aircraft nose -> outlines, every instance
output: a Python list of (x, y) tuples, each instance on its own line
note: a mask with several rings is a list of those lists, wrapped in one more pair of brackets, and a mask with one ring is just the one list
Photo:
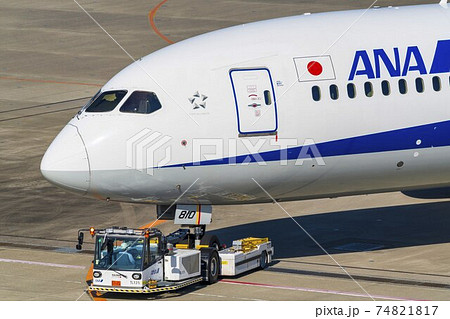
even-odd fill
[(89, 188), (90, 182), (90, 172), (88, 155), (83, 141), (76, 126), (68, 124), (58, 135), (50, 145), (42, 159), (40, 168), (43, 176), (50, 182), (65, 189), (78, 193), (86, 194)]

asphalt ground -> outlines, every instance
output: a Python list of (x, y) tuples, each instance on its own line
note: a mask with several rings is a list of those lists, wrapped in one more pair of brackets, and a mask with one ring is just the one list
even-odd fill
[[(104, 295), (95, 299), (85, 292), (85, 281), (92, 257), (89, 251), (92, 247), (88, 240), (83, 253), (74, 249), (78, 229), (90, 226), (105, 227), (113, 225), (139, 227), (156, 219), (155, 208), (151, 206), (111, 203), (80, 197), (56, 188), (43, 179), (39, 170), (40, 160), (51, 141), (82, 105), (111, 77), (133, 61), (115, 42), (119, 44), (135, 59), (175, 42), (206, 32), (247, 22), (298, 14), (369, 7), (373, 1), (330, 1), (258, 0), (212, 1), (203, 0), (133, 1), (124, 6), (122, 0), (62, 1), (50, 0), (17, 2), (0, 0), (0, 300), (167, 300), (171, 301), (186, 300), (321, 300), (450, 300), (450, 213), (450, 202), (443, 200), (417, 200), (395, 193), (274, 204), (214, 207), (214, 221), (209, 230), (217, 234), (228, 246), (233, 239), (249, 236), (271, 237), (275, 247), (275, 259), (268, 269), (249, 273), (235, 278), (227, 278), (212, 286), (196, 285), (175, 293), (146, 296)], [(438, 2), (436, 1), (377, 1), (380, 6)], [(177, 228), (169, 222), (159, 226), (164, 233)], [(114, 41), (84, 12), (83, 7), (110, 34)]]

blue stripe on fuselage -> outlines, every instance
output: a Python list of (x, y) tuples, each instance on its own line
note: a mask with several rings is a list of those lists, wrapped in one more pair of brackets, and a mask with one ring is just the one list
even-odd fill
[[(332, 141), (315, 144), (322, 157), (329, 157), (382, 152), (396, 151), (446, 146), (450, 146), (450, 121), (441, 122), (401, 129)], [(295, 160), (303, 158), (314, 158), (314, 154), (309, 151), (305, 151), (305, 148), (311, 149), (311, 145), (304, 145), (281, 150), (268, 151), (255, 154), (249, 154), (213, 160), (210, 160), (165, 166), (160, 168), (200, 166), (213, 165), (221, 165), (276, 161), (285, 160)]]

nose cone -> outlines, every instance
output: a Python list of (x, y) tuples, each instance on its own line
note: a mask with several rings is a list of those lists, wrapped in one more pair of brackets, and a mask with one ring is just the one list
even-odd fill
[(41, 173), (48, 181), (67, 190), (79, 193), (86, 194), (90, 184), (90, 176), (89, 161), (85, 145), (76, 127), (72, 125), (68, 124), (58, 135), (47, 150), (41, 162)]

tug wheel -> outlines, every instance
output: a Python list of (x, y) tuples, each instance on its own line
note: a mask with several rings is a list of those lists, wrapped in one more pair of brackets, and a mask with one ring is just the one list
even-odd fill
[(264, 252), (262, 254), (261, 252), (260, 261), (260, 268), (263, 269), (267, 268), (268, 258), (267, 254), (268, 253)]
[(208, 265), (208, 284), (212, 284), (217, 282), (218, 280), (220, 265), (219, 257), (217, 251), (213, 251), (210, 256), (209, 262)]
[(219, 251), (220, 250), (221, 250), (220, 242), (217, 236), (216, 235), (206, 234), (202, 237), (202, 238), (200, 242), (201, 245), (204, 245), (209, 247), (214, 248)]
[(201, 275), (205, 284), (212, 284), (218, 281), (220, 270), (220, 258), (218, 253), (215, 248), (201, 248), (201, 258), (202, 262), (201, 269)]

